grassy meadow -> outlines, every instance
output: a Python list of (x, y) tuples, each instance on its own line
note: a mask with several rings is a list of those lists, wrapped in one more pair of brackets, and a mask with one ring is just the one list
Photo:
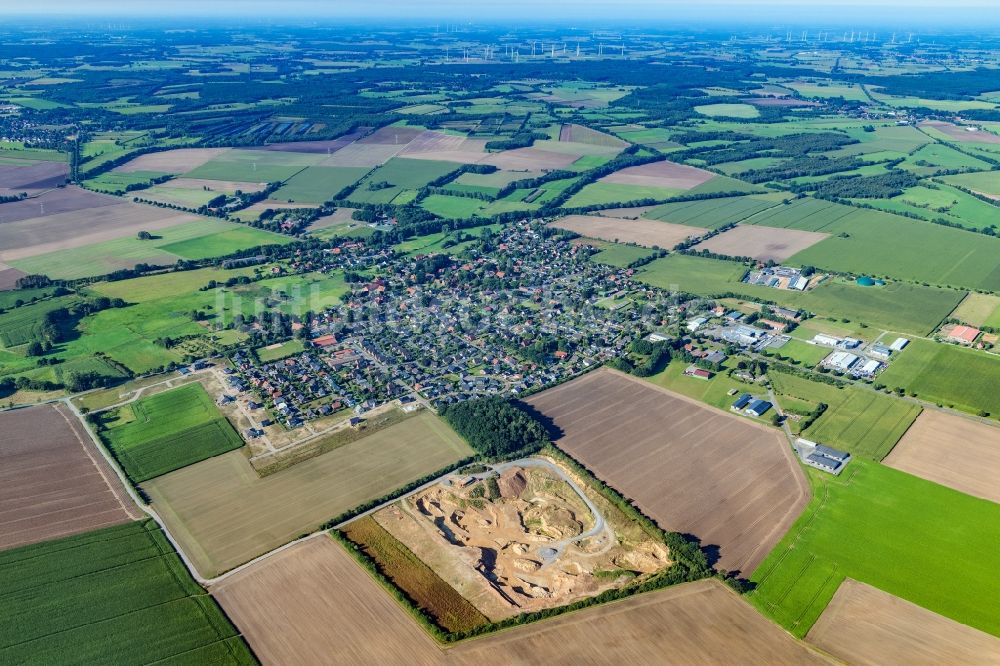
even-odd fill
[(103, 427), (101, 433), (109, 448), (134, 483), (139, 483), (208, 458), (241, 447), (243, 440), (219, 411), (201, 384), (192, 383), (181, 387), (140, 399), (101, 416)]
[(750, 577), (757, 587), (746, 597), (759, 610), (798, 637), (805, 635), (824, 609), (846, 576), (864, 582), (963, 624), (1000, 637), (1000, 579), (994, 574), (1000, 563), (1000, 505), (973, 497), (858, 457), (837, 477), (807, 469), (813, 488), (813, 499), (790, 531)]

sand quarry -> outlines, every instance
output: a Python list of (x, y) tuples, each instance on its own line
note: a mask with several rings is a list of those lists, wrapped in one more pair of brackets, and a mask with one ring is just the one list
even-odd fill
[(636, 539), (634, 525), (625, 539), (616, 534), (617, 515), (588, 503), (554, 466), (532, 466), (526, 462), (470, 477), (453, 477), (374, 514), (377, 522), (406, 546), (491, 620), (561, 605), (599, 593), (632, 578), (658, 571), (670, 564), (666, 547), (644, 534)]

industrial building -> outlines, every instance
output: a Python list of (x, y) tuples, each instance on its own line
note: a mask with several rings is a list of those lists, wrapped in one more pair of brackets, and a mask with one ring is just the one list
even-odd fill
[(897, 352), (902, 350), (909, 344), (909, 340), (903, 337), (899, 337), (888, 347), (892, 350)]
[(842, 372), (848, 372), (859, 362), (860, 357), (852, 353), (841, 351), (836, 351), (827, 356), (822, 363), (826, 367), (832, 370)]

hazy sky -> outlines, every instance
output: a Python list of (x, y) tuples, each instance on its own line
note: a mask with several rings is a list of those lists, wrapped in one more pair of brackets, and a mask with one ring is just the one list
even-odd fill
[(747, 19), (793, 21), (821, 20), (842, 22), (860, 20), (896, 21), (900, 23), (960, 19), (1000, 23), (999, 0), (0, 0), (0, 14), (52, 14), (56, 15), (145, 16), (228, 15), (238, 21), (256, 17), (353, 18), (371, 18), (405, 20), (506, 20), (516, 22), (561, 19), (568, 23), (585, 21), (614, 19), (619, 22), (636, 23), (698, 18), (727, 22)]

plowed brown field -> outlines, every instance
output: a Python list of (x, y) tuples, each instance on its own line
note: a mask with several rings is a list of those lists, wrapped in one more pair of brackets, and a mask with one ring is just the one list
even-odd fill
[(1000, 427), (934, 410), (925, 409), (882, 463), (889, 466), (972, 495), (1000, 503)]
[(714, 253), (735, 256), (748, 256), (763, 261), (771, 260), (780, 262), (829, 237), (830, 234), (798, 230), (751, 225), (740, 225), (695, 245), (694, 250), (708, 250)]
[(563, 434), (554, 443), (633, 501), (664, 529), (695, 535), (711, 552), (718, 548), (718, 567), (749, 574), (780, 539), (805, 507), (809, 497), (808, 484), (786, 441), (778, 431), (710, 407), (613, 370), (601, 369), (532, 397), (527, 402), (553, 421)]
[(768, 621), (715, 580), (707, 580), (642, 595), (511, 630), (442, 650), (340, 545), (322, 536), (293, 546), (222, 581), (210, 589), (264, 664), (377, 664), (381, 666), (520, 664), (676, 663), (681, 664), (741, 663), (792, 664), (825, 663), (823, 659)]
[(982, 664), (1000, 664), (1000, 639), (949, 619), (878, 589), (847, 578), (841, 585), (831, 602), (807, 636), (807, 640), (854, 666), (880, 666), (884, 664), (932, 665), (945, 664), (965, 665)]
[(65, 406), (46, 405), (0, 413), (0, 550), (71, 535), (128, 521), (139, 517), (138, 509), (132, 504), (119, 480), (98, 451), (83, 427)]

